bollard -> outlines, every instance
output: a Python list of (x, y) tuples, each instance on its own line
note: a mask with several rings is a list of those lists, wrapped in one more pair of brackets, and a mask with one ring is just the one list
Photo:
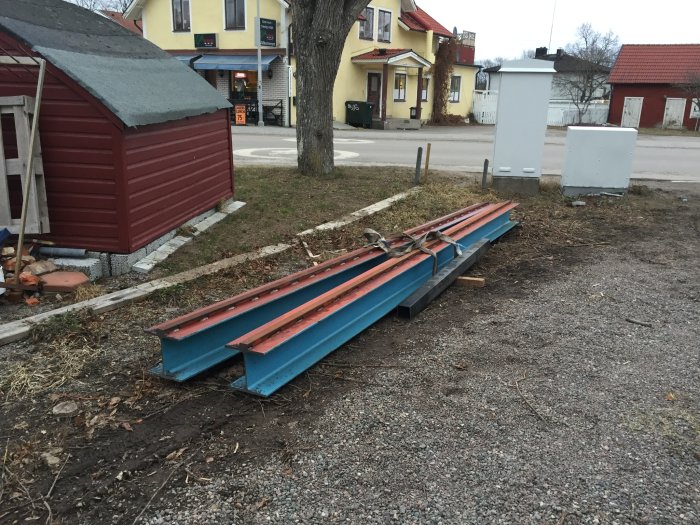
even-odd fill
[(422, 160), (423, 147), (418, 147), (417, 154), (416, 165), (415, 176), (414, 181), (416, 185), (420, 185), (420, 175)]
[(423, 182), (426, 183), (428, 178), (428, 174), (430, 158), (431, 147), (431, 143), (427, 143), (426, 158), (426, 162), (425, 167), (424, 178)]
[(488, 173), (489, 161), (490, 160), (486, 159), (484, 160), (484, 164), (481, 187), (483, 191), (484, 190), (485, 190), (487, 186), (487, 179)]

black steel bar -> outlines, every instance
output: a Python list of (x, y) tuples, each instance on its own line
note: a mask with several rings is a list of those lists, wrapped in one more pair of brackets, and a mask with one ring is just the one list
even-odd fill
[(399, 304), (396, 312), (400, 318), (412, 319), (423, 310), (461, 275), (484, 255), (490, 247), (490, 240), (482, 239), (475, 243), (426, 282), (410, 296)]

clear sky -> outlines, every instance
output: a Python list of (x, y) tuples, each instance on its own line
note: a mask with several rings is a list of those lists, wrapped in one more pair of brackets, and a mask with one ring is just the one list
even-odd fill
[[(562, 47), (575, 40), (576, 28), (583, 23), (590, 22), (595, 30), (604, 33), (610, 30), (617, 34), (621, 44), (639, 44), (700, 43), (700, 0), (665, 0), (659, 3), (648, 0), (556, 0), (556, 6), (551, 44), (551, 49)], [(520, 58), (522, 50), (548, 46), (555, 0), (418, 0), (417, 4), (451, 31), (455, 25), (460, 30), (476, 32), (476, 61), (500, 56), (507, 58)]]

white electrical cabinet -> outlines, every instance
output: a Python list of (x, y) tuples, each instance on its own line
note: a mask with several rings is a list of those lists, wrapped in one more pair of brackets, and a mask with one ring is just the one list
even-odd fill
[(565, 195), (577, 195), (604, 192), (623, 192), (627, 190), (631, 174), (637, 133), (637, 129), (627, 128), (573, 127), (567, 129), (565, 162), (561, 180), (562, 190)]
[(507, 183), (523, 186), (523, 182), (530, 181), (533, 191), (537, 191), (542, 169), (542, 161), (547, 123), (547, 117), (552, 81), (555, 72), (552, 62), (542, 60), (526, 59), (504, 63), (500, 69), (501, 79), (498, 97), (497, 114), (493, 162), (492, 167), (495, 187), (507, 188)]

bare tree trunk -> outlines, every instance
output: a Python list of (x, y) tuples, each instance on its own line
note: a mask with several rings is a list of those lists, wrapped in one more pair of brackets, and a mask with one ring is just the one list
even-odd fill
[(361, 10), (368, 4), (370, 0), (296, 0), (291, 5), (296, 55), (297, 108), (297, 133), (298, 167), (303, 174), (330, 174), (334, 169), (333, 128), (333, 89), (342, 53), (347, 35)]

